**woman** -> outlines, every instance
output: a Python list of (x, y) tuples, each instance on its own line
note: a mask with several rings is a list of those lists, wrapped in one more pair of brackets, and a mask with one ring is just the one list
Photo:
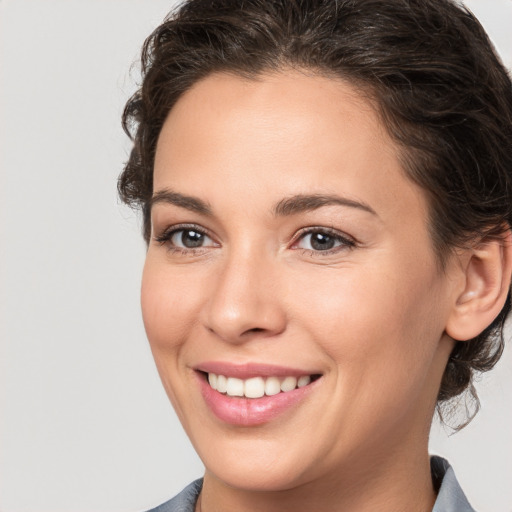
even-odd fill
[(511, 248), (512, 84), (481, 27), (471, 14), (448, 0), (337, 1), (191, 0), (165, 21), (147, 40), (143, 52), (143, 84), (125, 108), (124, 123), (135, 144), (118, 186), (123, 200), (142, 208), (148, 248), (142, 286), (142, 310), (147, 334), (163, 385), (187, 433), (205, 465), (205, 476), (156, 511), (303, 511), (471, 511), (447, 461), (428, 457), (428, 436), (434, 410), (462, 393), (473, 393), (472, 375), (492, 368), (503, 351), (503, 323), (510, 309)]

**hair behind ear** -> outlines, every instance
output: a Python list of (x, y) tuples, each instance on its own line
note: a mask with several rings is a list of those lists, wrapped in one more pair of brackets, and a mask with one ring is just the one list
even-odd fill
[[(504, 326), (511, 307), (511, 296), (510, 289), (512, 274), (512, 231), (507, 227), (502, 236), (481, 242), (473, 248), (468, 250), (470, 254), (465, 267), (465, 286), (461, 292), (446, 331), (448, 335), (457, 340), (444, 373), (438, 397), (438, 413), (443, 421), (453, 413), (461, 400), (465, 400), (466, 420), (454, 428), (458, 430), (467, 425), (479, 410), (479, 402), (473, 382), (476, 374), (487, 372), (493, 368), (499, 360), (504, 350)], [(452, 399), (465, 392), (467, 392), (454, 403)]]

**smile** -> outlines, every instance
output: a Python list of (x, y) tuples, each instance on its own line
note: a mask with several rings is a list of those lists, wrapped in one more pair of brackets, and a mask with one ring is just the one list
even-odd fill
[(234, 426), (245, 427), (257, 426), (270, 422), (288, 411), (292, 411), (300, 404), (323, 382), (321, 373), (308, 373), (307, 371), (259, 364), (234, 365), (226, 363), (205, 363), (196, 368), (196, 374), (203, 399), (208, 408), (218, 420)]
[(258, 376), (247, 379), (243, 379), (212, 373), (208, 373), (208, 381), (212, 389), (232, 397), (260, 398), (264, 396), (271, 396), (292, 391), (298, 388), (301, 388), (311, 383), (313, 376), (306, 375), (298, 377), (293, 376), (279, 377), (274, 376), (266, 377)]

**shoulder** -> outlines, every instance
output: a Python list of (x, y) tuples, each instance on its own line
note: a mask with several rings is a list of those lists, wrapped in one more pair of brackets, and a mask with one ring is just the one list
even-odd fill
[(198, 479), (189, 485), (175, 497), (168, 501), (146, 512), (194, 512), (196, 502), (202, 487), (203, 479)]
[(434, 484), (438, 490), (438, 495), (432, 512), (476, 512), (469, 503), (457, 480), (453, 469), (449, 463), (444, 459), (434, 455), (431, 459), (431, 467), (432, 477)]

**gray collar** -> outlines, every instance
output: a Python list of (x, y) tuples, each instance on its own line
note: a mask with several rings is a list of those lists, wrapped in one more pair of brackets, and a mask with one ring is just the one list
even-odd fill
[(457, 480), (453, 469), (446, 460), (438, 456), (431, 456), (431, 470), (434, 483), (439, 489), (438, 495), (432, 512), (476, 512), (469, 503)]

